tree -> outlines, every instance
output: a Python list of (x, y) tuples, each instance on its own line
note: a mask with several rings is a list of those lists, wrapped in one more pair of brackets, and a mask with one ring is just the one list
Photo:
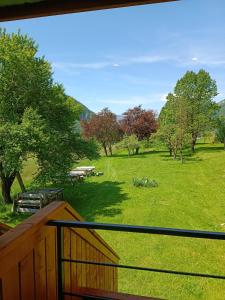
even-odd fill
[(165, 144), (169, 150), (170, 156), (172, 156), (174, 147), (174, 143), (173, 138), (175, 131), (175, 127), (176, 123), (174, 109), (175, 107), (173, 94), (168, 94), (167, 98), (167, 102), (161, 110), (158, 121), (159, 123), (159, 129), (156, 135), (156, 137), (161, 139)]
[(216, 134), (217, 139), (222, 143), (224, 143), (224, 151), (225, 149), (225, 116), (221, 115), (219, 115), (217, 119)]
[(174, 154), (172, 155), (175, 160), (179, 151), (179, 153), (181, 162), (183, 162), (183, 150), (186, 145), (190, 140), (190, 135), (188, 131), (187, 113), (186, 100), (182, 97), (178, 97), (175, 95), (170, 93), (167, 97), (167, 101), (160, 114), (159, 119), (159, 130), (158, 134), (164, 142), (170, 151), (170, 155)]
[(212, 127), (214, 114), (217, 108), (214, 102), (213, 103), (213, 99), (217, 94), (217, 87), (216, 83), (205, 70), (201, 70), (197, 73), (192, 71), (188, 71), (177, 83), (174, 90), (174, 94), (178, 97), (182, 97), (186, 103), (187, 115), (188, 129), (191, 136), (191, 144), (192, 152), (194, 152), (196, 142), (198, 137), (206, 131)]
[(115, 146), (120, 149), (124, 149), (128, 150), (128, 154), (129, 156), (136, 153), (136, 149), (139, 149), (140, 147), (140, 143), (137, 138), (136, 135), (132, 134), (133, 135), (126, 135), (126, 133), (123, 137), (123, 139)]
[(11, 202), (10, 190), (16, 176), (22, 169), (24, 160), (31, 155), (35, 157), (38, 165), (38, 170), (36, 176), (36, 180), (43, 182), (49, 182), (65, 177), (75, 160), (85, 156), (90, 157), (96, 157), (97, 153), (97, 149), (94, 144), (85, 142), (73, 129), (75, 120), (79, 117), (80, 111), (80, 107), (65, 94), (62, 86), (53, 82), (51, 67), (49, 63), (42, 57), (37, 56), (38, 47), (32, 39), (25, 35), (18, 33), (8, 34), (5, 30), (1, 30), (0, 33), (0, 175), (3, 200), (6, 203)]
[[(156, 116), (155, 112), (151, 110), (145, 110), (140, 107), (142, 106), (137, 106), (132, 109), (128, 109), (124, 114), (123, 112), (123, 118), (120, 123), (121, 123), (121, 127), (124, 133), (124, 134), (129, 135), (135, 134), (140, 142), (142, 140), (145, 139), (149, 139), (152, 133), (155, 133), (157, 129), (157, 125)], [(136, 151), (138, 153), (139, 148), (137, 148)]]
[(112, 145), (120, 139), (121, 133), (120, 127), (117, 121), (116, 115), (111, 112), (108, 108), (105, 108), (97, 114), (92, 116), (91, 120), (86, 121), (82, 121), (81, 124), (83, 132), (83, 136), (88, 139), (92, 138), (96, 138), (96, 139), (102, 146), (104, 150), (106, 156), (108, 156), (108, 150), (111, 156), (112, 154)]

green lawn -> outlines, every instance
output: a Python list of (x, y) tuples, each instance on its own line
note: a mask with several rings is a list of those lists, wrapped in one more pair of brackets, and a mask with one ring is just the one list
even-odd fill
[[(225, 231), (225, 154), (222, 145), (199, 144), (195, 155), (187, 157), (184, 164), (173, 160), (169, 157), (167, 152), (159, 151), (151, 152), (128, 158), (124, 153), (118, 154), (113, 157), (103, 157), (97, 161), (87, 162), (81, 164), (95, 165), (97, 169), (105, 173), (100, 177), (91, 177), (73, 187), (69, 186), (65, 188), (65, 197), (79, 213), (89, 221), (130, 224), (219, 231)], [(173, 237), (142, 235), (114, 232), (101, 232), (106, 241), (117, 251), (121, 259), (120, 263), (135, 265), (195, 272), (218, 274), (225, 274), (225, 242), (219, 241), (211, 241)], [(119, 286), (122, 291), (138, 294), (154, 296), (169, 299), (225, 299), (225, 282), (221, 280), (193, 278), (128, 270), (119, 272), (120, 278)], [(141, 177), (146, 176), (157, 181), (159, 185), (157, 188), (137, 188), (132, 185), (133, 176)], [(9, 213), (1, 213), (6, 215), (4, 220), (13, 223), (17, 217)], [(25, 175), (29, 173), (26, 168)]]

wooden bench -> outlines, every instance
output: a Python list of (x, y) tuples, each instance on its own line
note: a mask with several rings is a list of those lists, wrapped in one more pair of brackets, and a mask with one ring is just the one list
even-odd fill
[(44, 189), (29, 191), (21, 193), (18, 194), (16, 199), (14, 201), (13, 210), (16, 212), (29, 212), (34, 213), (38, 211), (40, 209), (44, 207), (51, 202), (57, 200), (63, 200), (63, 188), (48, 188)]

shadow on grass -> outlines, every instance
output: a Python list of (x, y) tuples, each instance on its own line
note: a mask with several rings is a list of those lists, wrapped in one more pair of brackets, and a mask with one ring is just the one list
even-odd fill
[(195, 153), (203, 151), (206, 152), (222, 151), (224, 151), (224, 147), (222, 144), (221, 146), (216, 146), (206, 147), (202, 146), (204, 147), (201, 146), (197, 147), (196, 146)]
[[(191, 154), (184, 154), (183, 159), (183, 163), (188, 162), (198, 162), (203, 160), (199, 157), (194, 155), (193, 157)], [(179, 154), (176, 159), (172, 159), (174, 158), (168, 154), (169, 155), (160, 155), (161, 158), (162, 156), (162, 160), (165, 161), (170, 161), (174, 162), (175, 161), (180, 161)]]
[(145, 158), (149, 156), (150, 155), (158, 154), (162, 153), (166, 153), (168, 151), (162, 150), (150, 150), (148, 151), (142, 152), (138, 154), (130, 155), (129, 157), (129, 155), (125, 153), (121, 154), (113, 154), (112, 157), (119, 158)]
[(74, 186), (64, 186), (64, 199), (68, 201), (73, 208), (78, 211), (78, 213), (88, 221), (95, 221), (96, 216), (103, 216), (112, 217), (121, 213), (121, 209), (117, 207), (123, 201), (127, 200), (127, 195), (122, 192), (121, 186), (123, 182), (112, 181), (96, 182), (87, 182), (78, 183)]
[(31, 216), (31, 213), (17, 213), (11, 212), (11, 205), (7, 205), (7, 209), (5, 210), (1, 209), (0, 212), (0, 222), (2, 222), (8, 224), (12, 226), (14, 226), (20, 223), (26, 219), (30, 216)]

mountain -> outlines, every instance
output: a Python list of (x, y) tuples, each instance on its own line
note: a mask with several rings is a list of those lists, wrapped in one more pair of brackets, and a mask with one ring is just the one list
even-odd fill
[(82, 109), (82, 113), (80, 115), (80, 120), (90, 120), (90, 119), (94, 114), (94, 112), (93, 112), (84, 105), (78, 101), (77, 102), (81, 105)]
[(93, 112), (89, 109), (83, 104), (74, 98), (70, 96), (68, 96), (74, 100), (74, 102), (80, 106), (82, 111), (80, 115), (80, 120), (90, 120), (90, 119), (94, 114), (94, 112)]

